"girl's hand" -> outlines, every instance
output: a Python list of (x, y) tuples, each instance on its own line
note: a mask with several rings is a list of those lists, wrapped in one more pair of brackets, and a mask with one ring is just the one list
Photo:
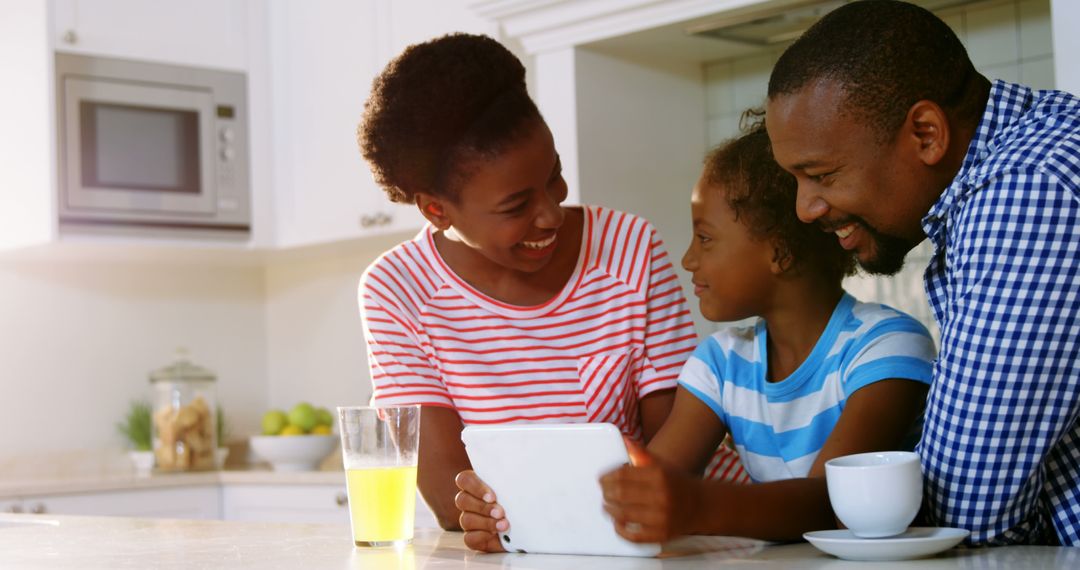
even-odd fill
[(510, 527), (502, 507), (498, 505), (493, 491), (471, 470), (459, 472), (454, 481), (460, 490), (455, 497), (455, 504), (461, 512), (459, 522), (464, 532), (464, 543), (471, 549), (487, 552), (504, 552), (498, 532), (504, 532)]
[(601, 477), (600, 481), (605, 501), (605, 510), (613, 517), (617, 533), (632, 542), (663, 542), (680, 535), (689, 533), (696, 516), (700, 493), (700, 481), (682, 473), (653, 464), (641, 466), (624, 466)]

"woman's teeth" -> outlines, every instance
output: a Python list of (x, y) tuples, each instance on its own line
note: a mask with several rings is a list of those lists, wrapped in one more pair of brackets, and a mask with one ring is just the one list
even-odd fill
[(551, 237), (545, 240), (534, 242), (521, 242), (522, 246), (532, 249), (542, 249), (550, 245), (555, 241), (556, 237), (557, 236), (553, 235)]
[(840, 239), (844, 239), (850, 235), (854, 232), (856, 228), (855, 224), (849, 224), (838, 229), (834, 232)]

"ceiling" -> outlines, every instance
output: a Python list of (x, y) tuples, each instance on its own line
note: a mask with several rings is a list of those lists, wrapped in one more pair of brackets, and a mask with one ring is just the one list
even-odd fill
[[(782, 48), (792, 40), (781, 41), (775, 44), (761, 45), (693, 33), (724, 28), (721, 35), (734, 31), (734, 35), (758, 32), (762, 35), (769, 34), (767, 16), (787, 13), (789, 22), (775, 25), (793, 38), (820, 16), (850, 0), (770, 0), (750, 7), (702, 17), (585, 44), (584, 48), (611, 56), (638, 62), (664, 65), (709, 62), (736, 58)], [(1012, 0), (909, 0), (943, 15), (970, 3), (989, 4), (1006, 2)], [(764, 25), (753, 25), (737, 30), (726, 26), (749, 23)]]

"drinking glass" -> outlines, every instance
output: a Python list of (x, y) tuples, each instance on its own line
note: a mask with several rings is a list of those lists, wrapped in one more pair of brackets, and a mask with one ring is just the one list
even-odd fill
[(367, 547), (402, 546), (411, 542), (414, 530), (420, 406), (396, 407), (339, 407), (340, 436), (347, 479), (347, 490), (353, 539), (356, 546)]

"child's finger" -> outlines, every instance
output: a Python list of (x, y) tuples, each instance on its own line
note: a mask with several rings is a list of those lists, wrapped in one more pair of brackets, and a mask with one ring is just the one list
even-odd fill
[(642, 445), (634, 440), (623, 434), (623, 439), (627, 450), (631, 465), (640, 466), (652, 465), (654, 462), (652, 458)]
[(654, 474), (646, 472), (646, 469), (635, 467), (625, 466), (601, 476), (600, 483), (605, 502), (624, 504), (644, 505), (651, 504), (655, 501), (654, 497), (661, 485)]
[(470, 494), (489, 503), (494, 503), (496, 499), (494, 491), (484, 483), (474, 471), (470, 470), (459, 472), (455, 479), (455, 483), (460, 490)]
[(669, 538), (661, 529), (630, 521), (617, 521), (615, 527), (617, 534), (632, 542), (645, 543), (654, 543), (663, 542)]

